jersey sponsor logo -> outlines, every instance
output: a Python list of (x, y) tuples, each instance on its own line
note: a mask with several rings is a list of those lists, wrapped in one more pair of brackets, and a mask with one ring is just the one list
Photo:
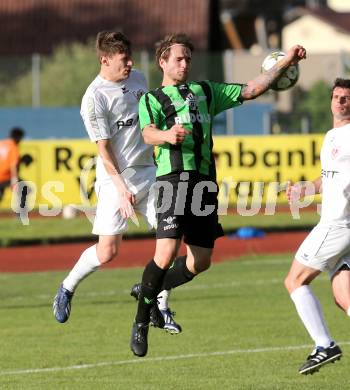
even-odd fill
[(117, 121), (117, 126), (119, 130), (122, 127), (129, 127), (133, 125), (134, 121), (131, 117), (130, 119), (124, 120), (126, 121), (122, 120)]
[(200, 122), (198, 123), (209, 123), (211, 122), (211, 118), (210, 114), (206, 113), (204, 114), (196, 113), (198, 114), (190, 113), (185, 113), (181, 115), (176, 117), (175, 118), (175, 123), (177, 124), (190, 123)]
[(164, 231), (177, 228), (178, 227), (178, 223), (175, 222), (176, 218), (176, 216), (170, 216), (162, 220), (168, 224), (162, 228)]
[(196, 110), (198, 107), (198, 101), (196, 96), (195, 96), (191, 93), (189, 93), (186, 98), (185, 101), (186, 105), (187, 105), (191, 108), (189, 109)]
[(321, 169), (321, 174), (322, 178), (326, 178), (329, 179), (327, 178), (333, 179), (336, 175), (337, 173), (338, 175), (339, 171), (329, 170), (327, 170)]
[(190, 93), (185, 100), (174, 100), (172, 101), (172, 105), (176, 108), (183, 107), (184, 105), (190, 107), (190, 109), (196, 109), (201, 101), (205, 101), (207, 99), (206, 96), (196, 96), (191, 93)]

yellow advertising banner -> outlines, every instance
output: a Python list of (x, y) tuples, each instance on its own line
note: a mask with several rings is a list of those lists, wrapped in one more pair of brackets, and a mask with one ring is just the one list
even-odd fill
[(286, 201), (283, 191), (287, 181), (312, 181), (320, 175), (320, 151), (324, 135), (319, 134), (315, 135), (289, 135), (229, 137), (223, 136), (214, 137), (214, 148), (217, 170), (217, 177), (220, 189), (220, 199), (229, 197), (229, 203), (236, 203), (239, 195), (248, 195), (251, 200), (261, 197), (263, 202), (274, 202), (277, 195), (277, 202)]
[[(19, 175), (22, 180), (26, 181), (29, 187), (29, 199), (30, 209), (41, 207), (50, 209), (54, 208), (59, 209), (64, 205), (69, 204), (86, 205), (87, 203), (93, 205), (96, 201), (93, 189), (95, 177), (95, 169), (94, 160), (97, 149), (95, 144), (91, 143), (87, 140), (68, 140), (54, 140), (24, 141), (20, 144), (21, 160), (19, 171)], [(11, 191), (7, 190), (0, 206), (3, 209), (9, 209), (14, 204), (14, 200)]]
[[(261, 196), (264, 202), (270, 202), (270, 197), (275, 198), (277, 193), (277, 202), (285, 201), (285, 197), (281, 195), (283, 184), (287, 181), (313, 180), (320, 175), (320, 151), (324, 135), (276, 135), (274, 136), (220, 136), (214, 137), (214, 150), (217, 167), (217, 176), (220, 189), (220, 198), (228, 199), (229, 203), (236, 203), (240, 195), (247, 195), (251, 201), (257, 196)], [(66, 204), (85, 205), (94, 205), (96, 201), (93, 186), (95, 178), (94, 161), (97, 149), (95, 144), (85, 140), (66, 140), (25, 141), (21, 142), (21, 150), (22, 162), (20, 166), (20, 177), (29, 183), (30, 191), (29, 199), (32, 206), (36, 208), (40, 207), (49, 209), (61, 207)], [(11, 209), (12, 194), (9, 188), (0, 204), (1, 209)]]

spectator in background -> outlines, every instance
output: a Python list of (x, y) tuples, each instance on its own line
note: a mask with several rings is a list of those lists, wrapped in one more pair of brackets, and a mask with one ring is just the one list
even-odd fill
[[(24, 130), (18, 127), (15, 127), (10, 130), (8, 138), (0, 141), (0, 203), (3, 197), (5, 190), (9, 187), (13, 190), (18, 182), (19, 180), (19, 167), (20, 159), (19, 144), (25, 135)], [(22, 205), (22, 198), (21, 203)]]

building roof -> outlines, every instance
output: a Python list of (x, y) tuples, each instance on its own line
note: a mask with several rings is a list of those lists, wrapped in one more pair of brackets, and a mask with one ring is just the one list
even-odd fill
[(207, 49), (209, 44), (210, 0), (178, 0), (171, 2), (159, 0), (19, 0), (0, 0), (0, 55), (21, 55), (34, 53), (50, 53), (56, 45), (73, 41), (85, 42), (89, 38), (95, 36), (98, 31), (109, 29), (115, 29), (123, 31), (131, 40), (135, 49), (154, 49), (154, 43), (166, 34), (173, 32), (184, 32), (189, 35), (198, 49)]
[(350, 33), (350, 12), (337, 12), (327, 7), (312, 8), (302, 7), (298, 7), (291, 10), (288, 16), (287, 14), (287, 19), (292, 19), (293, 21), (297, 18), (301, 16), (308, 15), (316, 17), (324, 22), (329, 24), (338, 29), (343, 30), (343, 32)]

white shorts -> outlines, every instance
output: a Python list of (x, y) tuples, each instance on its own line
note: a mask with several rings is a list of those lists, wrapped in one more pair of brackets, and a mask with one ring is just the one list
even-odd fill
[[(115, 185), (110, 178), (109, 180), (96, 181), (95, 188), (97, 199), (96, 213), (94, 221), (92, 233), (98, 235), (118, 235), (128, 230), (128, 220), (122, 217), (119, 210), (120, 204), (120, 199)], [(156, 224), (155, 209), (155, 202), (154, 191), (150, 189), (155, 181), (156, 167), (152, 166), (141, 166), (126, 169), (121, 173), (129, 189), (135, 196), (134, 210), (145, 217), (149, 229), (153, 228)]]
[(350, 228), (337, 226), (323, 225), (317, 224), (303, 242), (299, 248), (295, 256), (295, 259), (302, 264), (321, 271), (328, 271), (330, 278), (344, 265), (348, 265), (350, 269)]

